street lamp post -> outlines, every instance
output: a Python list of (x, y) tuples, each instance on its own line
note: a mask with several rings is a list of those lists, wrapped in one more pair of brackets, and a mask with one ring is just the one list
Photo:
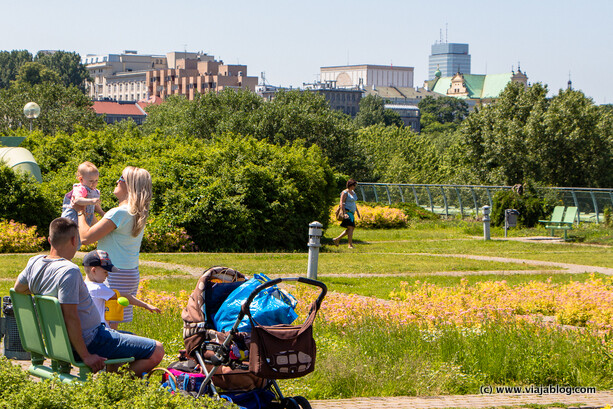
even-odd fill
[(38, 118), (38, 115), (39, 117), (41, 111), (40, 107), (37, 103), (33, 102), (28, 102), (24, 107), (24, 114), (29, 120), (30, 118), (30, 132), (32, 132), (32, 120)]

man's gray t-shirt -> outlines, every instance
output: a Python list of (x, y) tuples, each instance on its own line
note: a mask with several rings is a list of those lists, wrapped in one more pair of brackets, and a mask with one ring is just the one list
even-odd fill
[(93, 339), (100, 324), (100, 317), (88, 291), (78, 266), (66, 259), (50, 259), (43, 256), (34, 256), (29, 261), (26, 267), (18, 276), (18, 283), (27, 285), (33, 294), (57, 297), (60, 304), (77, 304), (77, 310), (81, 325), (84, 342), (87, 346)]

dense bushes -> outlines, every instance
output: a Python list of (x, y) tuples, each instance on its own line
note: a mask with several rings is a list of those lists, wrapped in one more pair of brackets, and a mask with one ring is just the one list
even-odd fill
[[(163, 136), (156, 133), (144, 136), (134, 125), (125, 124), (100, 131), (79, 130), (73, 137), (61, 134), (52, 137), (35, 134), (25, 142), (41, 166), (44, 181), (43, 186), (50, 196), (54, 213), (49, 220), (60, 215), (62, 197), (75, 181), (75, 171), (80, 162), (88, 160), (97, 165), (100, 171), (100, 188), (103, 210), (117, 205), (112, 191), (123, 168), (128, 165), (146, 168), (152, 175), (154, 192), (151, 213), (156, 220), (153, 230), (145, 239), (145, 248), (154, 251), (171, 251), (167, 238), (155, 237), (156, 233), (171, 233), (179, 239), (186, 233), (199, 249), (205, 251), (219, 250), (290, 249), (304, 248), (307, 241), (308, 223), (317, 220), (327, 223), (327, 214), (335, 193), (335, 179), (328, 161), (317, 146), (306, 148), (297, 144), (280, 147), (251, 137), (227, 134), (208, 140), (194, 138)], [(176, 250), (192, 250), (191, 240), (185, 239)]]
[(36, 226), (40, 234), (45, 234), (49, 223), (53, 219), (54, 211), (51, 200), (43, 192), (42, 188), (31, 175), (15, 172), (0, 161), (0, 217), (7, 220), (14, 220), (32, 226)]
[(497, 192), (494, 196), (493, 201), (493, 206), (491, 214), (491, 221), (494, 226), (504, 226), (505, 220), (505, 209), (516, 209), (519, 213), (518, 222), (521, 226), (528, 227), (532, 227), (536, 226), (539, 220), (544, 219), (552, 207), (548, 199), (539, 198), (532, 189), (527, 189), (527, 191), (520, 195), (514, 190), (506, 190)]
[(317, 146), (306, 149), (298, 146), (279, 147), (248, 137), (225, 135), (196, 152), (173, 151), (169, 157), (159, 161), (157, 167), (157, 183), (165, 187), (157, 192), (159, 217), (171, 221), (173, 225), (185, 227), (200, 249), (206, 251), (215, 249), (236, 250), (271, 249), (283, 248), (290, 249), (304, 248), (307, 238), (308, 224), (315, 220), (325, 221), (334, 192), (334, 180), (331, 168)]

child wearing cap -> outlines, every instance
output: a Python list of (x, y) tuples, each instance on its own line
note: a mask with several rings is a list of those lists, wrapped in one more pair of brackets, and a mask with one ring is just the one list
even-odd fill
[[(117, 293), (111, 289), (104, 283), (110, 271), (116, 271), (116, 267), (114, 267), (109, 257), (107, 252), (100, 250), (95, 250), (86, 254), (83, 259), (83, 264), (86, 275), (85, 283), (89, 292), (93, 302), (100, 315), (101, 320), (108, 328), (109, 324), (105, 317), (105, 313), (107, 310), (107, 301), (112, 300), (116, 300), (118, 297)], [(161, 313), (161, 311), (156, 307), (142, 301), (130, 294), (119, 294), (127, 299), (130, 304), (143, 308), (151, 312)]]

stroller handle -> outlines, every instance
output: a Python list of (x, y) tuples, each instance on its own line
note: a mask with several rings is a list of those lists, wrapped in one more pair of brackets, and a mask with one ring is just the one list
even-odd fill
[(296, 277), (292, 278), (277, 278), (264, 283), (255, 288), (243, 304), (239, 315), (240, 315), (236, 322), (236, 327), (249, 310), (251, 303), (258, 294), (265, 289), (285, 281), (293, 281), (319, 287), (322, 290), (316, 300), (316, 308), (319, 309), (324, 298), (327, 292), (327, 286), (322, 282), (304, 277)]

